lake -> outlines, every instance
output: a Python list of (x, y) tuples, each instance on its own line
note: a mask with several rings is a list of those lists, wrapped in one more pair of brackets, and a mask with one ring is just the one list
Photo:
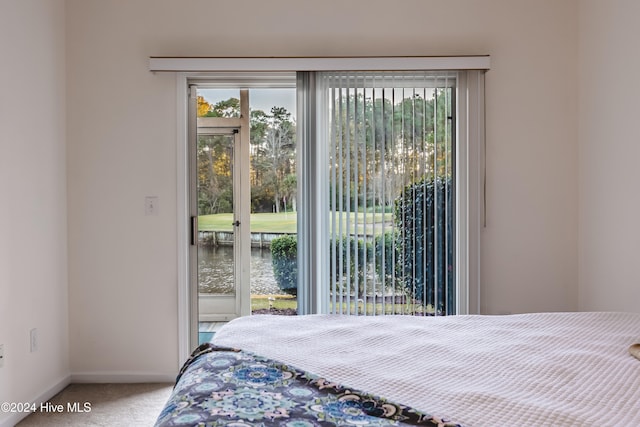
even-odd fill
[[(199, 291), (203, 293), (224, 294), (233, 294), (233, 246), (209, 246), (199, 245), (198, 250)], [(251, 248), (251, 295), (282, 294), (277, 285), (273, 273), (270, 248)]]

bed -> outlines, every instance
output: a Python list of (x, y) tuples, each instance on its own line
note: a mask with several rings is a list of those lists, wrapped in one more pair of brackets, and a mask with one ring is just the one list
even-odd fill
[[(481, 427), (486, 426), (640, 426), (640, 361), (629, 354), (629, 347), (640, 340), (640, 313), (536, 313), (504, 316), (458, 316), (436, 317), (382, 316), (375, 317), (319, 315), (299, 316), (250, 316), (231, 321), (216, 334), (211, 345), (203, 346), (184, 367), (172, 395), (158, 419), (157, 426), (200, 425), (277, 425), (300, 426), (323, 425), (396, 425), (401, 424)], [(237, 409), (248, 402), (259, 402), (252, 394), (279, 398), (248, 415)], [(275, 380), (277, 388), (258, 392), (256, 386)], [(296, 393), (300, 395), (297, 403), (278, 404)], [(311, 415), (305, 419), (297, 409), (301, 407)], [(245, 390), (245, 396), (228, 397), (239, 391)], [(286, 383), (291, 379), (303, 381)]]

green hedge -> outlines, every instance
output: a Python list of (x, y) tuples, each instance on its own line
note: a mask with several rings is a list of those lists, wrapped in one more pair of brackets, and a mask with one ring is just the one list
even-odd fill
[(396, 199), (394, 217), (396, 225), (396, 234), (395, 238), (398, 264), (396, 274), (403, 278), (406, 292), (419, 301), (425, 301), (436, 309), (439, 314), (455, 314), (454, 240), (455, 226), (452, 184), (451, 179), (437, 179), (425, 179), (405, 187), (401, 196)]

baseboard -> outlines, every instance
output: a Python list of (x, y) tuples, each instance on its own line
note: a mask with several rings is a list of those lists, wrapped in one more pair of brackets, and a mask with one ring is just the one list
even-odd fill
[(174, 383), (176, 378), (177, 373), (173, 374), (147, 373), (141, 372), (77, 372), (71, 374), (71, 383)]
[[(34, 399), (28, 402), (34, 404), (38, 407), (43, 403), (49, 400), (70, 384), (71, 380), (71, 376), (65, 376), (43, 392)], [(12, 427), (30, 414), (28, 413), (13, 413), (11, 416), (4, 420), (0, 421), (0, 427)]]

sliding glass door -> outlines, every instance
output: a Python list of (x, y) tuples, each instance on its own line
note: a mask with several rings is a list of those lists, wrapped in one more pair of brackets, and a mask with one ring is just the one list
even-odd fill
[[(224, 321), (253, 312), (280, 314), (306, 313), (447, 315), (467, 312), (470, 263), (469, 226), (470, 211), (478, 220), (479, 191), (469, 192), (470, 175), (477, 180), (480, 148), (470, 146), (468, 136), (481, 128), (481, 112), (470, 117), (470, 90), (482, 94), (482, 74), (462, 71), (339, 72), (299, 72), (295, 81), (292, 75), (253, 77), (245, 82), (229, 73), (217, 80), (194, 80), (191, 85), (191, 187), (192, 249), (190, 263), (193, 326), (206, 321)], [(289, 101), (283, 101), (281, 90), (288, 91)], [(480, 106), (478, 95), (472, 101)]]

